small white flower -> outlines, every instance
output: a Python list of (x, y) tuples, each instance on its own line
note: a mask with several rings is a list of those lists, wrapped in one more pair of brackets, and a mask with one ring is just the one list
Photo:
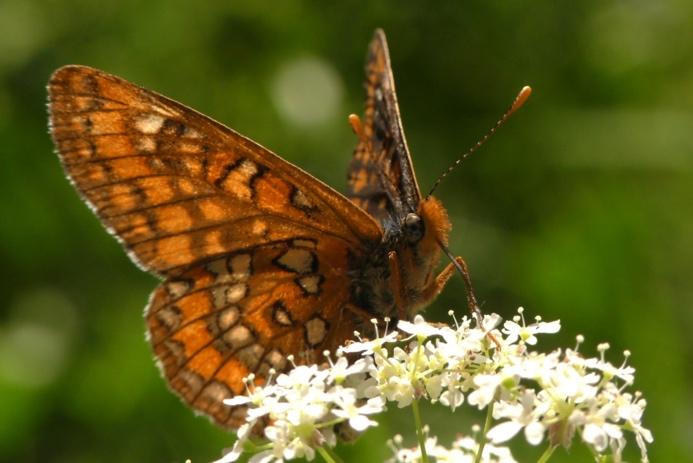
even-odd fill
[(398, 337), (398, 332), (392, 331), (383, 337), (379, 337), (372, 340), (363, 340), (356, 342), (352, 342), (340, 348), (340, 351), (347, 353), (361, 353), (364, 355), (370, 355), (376, 352), (380, 352), (386, 344), (396, 342)]
[(237, 433), (237, 439), (232, 449), (221, 458), (212, 463), (228, 463), (236, 461), (242, 454), (246, 443), (251, 434), (252, 429), (256, 423), (255, 421), (249, 421), (238, 428)]
[(369, 362), (363, 358), (357, 360), (354, 364), (350, 365), (346, 357), (340, 356), (337, 361), (332, 365), (328, 371), (328, 375), (330, 382), (340, 384), (350, 376), (365, 372), (369, 366)]
[(504, 323), (502, 331), (503, 333), (507, 334), (506, 342), (510, 344), (515, 343), (518, 339), (523, 342), (530, 345), (535, 345), (537, 342), (536, 334), (545, 333), (557, 333), (560, 329), (560, 321), (558, 320), (549, 323), (543, 322), (538, 322), (527, 326), (521, 325), (513, 321), (508, 320)]
[(494, 408), (494, 416), (501, 418), (509, 418), (509, 420), (497, 425), (490, 430), (487, 436), (493, 443), (499, 443), (507, 441), (524, 428), (527, 441), (532, 445), (537, 445), (542, 442), (546, 426), (538, 420), (546, 409), (546, 407), (539, 404), (534, 390), (528, 389), (522, 392), (518, 402), (508, 402), (502, 401), (498, 402)]
[(470, 393), (467, 400), (469, 404), (474, 405), (481, 409), (487, 406), (494, 398), (498, 387), (502, 381), (502, 376), (495, 374), (480, 374), (475, 376), (473, 381), (477, 389)]
[(458, 407), (464, 403), (464, 394), (462, 391), (461, 375), (456, 372), (445, 372), (441, 377), (441, 386), (447, 389), (440, 395), (440, 402), (444, 405), (451, 408), (453, 411)]
[(416, 315), (413, 322), (414, 323), (402, 320), (399, 321), (397, 327), (399, 330), (418, 338), (421, 341), (431, 336), (442, 335), (441, 329), (432, 325), (425, 321), (421, 315)]
[(335, 392), (333, 402), (337, 406), (330, 411), (337, 417), (347, 419), (350, 427), (359, 432), (366, 430), (368, 427), (377, 426), (377, 422), (370, 419), (366, 416), (372, 414), (381, 413), (384, 409), (384, 400), (379, 397), (369, 399), (366, 403), (361, 406), (357, 405), (357, 399), (355, 391), (350, 389), (344, 389)]

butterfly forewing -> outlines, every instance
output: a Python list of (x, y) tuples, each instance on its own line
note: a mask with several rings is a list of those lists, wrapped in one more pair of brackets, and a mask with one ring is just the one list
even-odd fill
[(84, 66), (67, 66), (55, 72), (49, 84), (51, 132), (67, 174), (110, 231), (115, 234), (142, 267), (162, 275), (173, 274), (201, 260), (270, 241), (287, 239), (297, 235), (327, 234), (343, 240), (356, 249), (379, 238), (379, 229), (373, 220), (332, 189), (248, 139), (185, 106), (111, 75)]
[(192, 407), (211, 416), (220, 425), (234, 427), (240, 423), (244, 410), (225, 407), (221, 400), (243, 392), (242, 378), (253, 371), (261, 382), (270, 368), (284, 369), (287, 355), (294, 354), (298, 363), (316, 361), (321, 350), (334, 348), (353, 334), (355, 316), (349, 313), (349, 260), (370, 253), (382, 240), (381, 228), (373, 218), (342, 195), (248, 139), (185, 106), (104, 72), (81, 66), (67, 66), (56, 71), (49, 83), (50, 130), (66, 174), (106, 227), (119, 239), (132, 258), (145, 269), (167, 278), (153, 294), (146, 314), (153, 349), (171, 386)]
[(356, 147), (348, 174), (349, 198), (381, 222), (392, 218), (401, 219), (404, 214), (417, 211), (420, 200), (420, 194), (401, 122), (386, 39), (382, 30), (377, 29), (369, 47), (366, 68), (366, 80), (365, 85), (367, 93), (363, 133), (363, 137)]

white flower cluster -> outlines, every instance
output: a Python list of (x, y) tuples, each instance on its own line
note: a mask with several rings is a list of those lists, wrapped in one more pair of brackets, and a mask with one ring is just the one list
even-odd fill
[[(465, 403), (480, 409), (488, 408), (491, 419), (479, 444), (469, 438), (458, 440), (449, 451), (438, 445), (434, 438), (428, 438), (426, 445), (438, 461), (467, 461), (460, 456), (482, 451), (482, 462), (514, 462), (508, 450), (494, 445), (508, 441), (522, 430), (529, 444), (538, 445), (548, 436), (549, 450), (570, 445), (576, 432), (597, 456), (609, 454), (618, 463), (626, 442), (624, 431), (632, 432), (641, 451), (641, 461), (647, 462), (646, 443), (652, 442), (652, 434), (640, 424), (646, 402), (639, 394), (625, 391), (634, 381), (634, 369), (624, 364), (617, 368), (603, 358), (609, 345), (599, 345), (599, 358), (583, 358), (576, 349), (558, 350), (547, 354), (530, 351), (527, 347), (537, 343), (537, 334), (559, 332), (560, 322), (544, 323), (538, 316), (533, 324), (525, 324), (522, 308), (517, 315), (498, 329), (501, 319), (496, 315), (485, 316), (479, 329), (468, 316), (454, 322), (454, 326), (431, 324), (418, 315), (413, 322), (399, 321), (397, 330), (380, 334), (376, 322), (376, 339), (363, 339), (356, 333), (359, 340), (341, 347), (334, 362), (328, 355), (329, 367), (299, 366), (262, 386), (253, 386), (250, 377), (248, 395), (226, 400), (227, 405), (248, 405), (247, 423), (239, 430), (237, 444), (219, 462), (236, 461), (249, 441), (251, 430), (260, 420), (267, 420), (263, 435), (269, 440), (250, 461), (268, 463), (302, 457), (313, 460), (316, 450), (323, 452), (336, 445), (335, 425), (347, 426), (359, 432), (377, 424), (370, 417), (384, 410), (386, 401), (403, 408), (421, 399), (439, 403), (454, 410)], [(411, 449), (395, 448), (395, 461), (419, 461)], [(352, 365), (346, 360), (355, 356), (359, 358)], [(446, 459), (445, 455), (458, 455), (460, 459)], [(578, 336), (578, 346), (584, 341)]]
[[(477, 454), (480, 448), (480, 444), (474, 437), (466, 436), (461, 436), (454, 441), (449, 449), (439, 444), (436, 437), (427, 437), (425, 441), (425, 447), (428, 458), (432, 458), (438, 463), (448, 462), (461, 463), (475, 463)], [(392, 440), (388, 441), (388, 445), (395, 456), (385, 463), (420, 463), (424, 461), (419, 447), (407, 448), (402, 446), (403, 438), (397, 434)], [(486, 444), (483, 448), (481, 458), (477, 461), (481, 463), (517, 463), (508, 448)], [(426, 426), (423, 430), (427, 436), (429, 431)]]
[(361, 387), (366, 377), (366, 371), (370, 364), (369, 359), (362, 358), (350, 365), (344, 356), (339, 356), (335, 363), (328, 355), (330, 367), (321, 369), (314, 365), (308, 366), (302, 365), (296, 366), (285, 374), (280, 374), (272, 383), (265, 386), (253, 386), (253, 376), (247, 378), (248, 392), (247, 396), (237, 396), (224, 402), (229, 406), (244, 405), (249, 406), (246, 422), (238, 431), (238, 438), (232, 450), (216, 463), (236, 461), (244, 451), (244, 447), (252, 436), (252, 430), (260, 420), (269, 419), (269, 423), (264, 429), (264, 435), (271, 443), (250, 459), (250, 463), (264, 463), (302, 458), (313, 460), (316, 449), (336, 446), (335, 426), (345, 422), (355, 431), (360, 432), (378, 424), (367, 416), (385, 411), (385, 403), (381, 397), (365, 398)]

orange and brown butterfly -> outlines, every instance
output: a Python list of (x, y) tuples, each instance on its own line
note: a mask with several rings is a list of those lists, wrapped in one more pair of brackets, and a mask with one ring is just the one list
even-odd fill
[(364, 122), (352, 115), (349, 122), (360, 137), (349, 172), (349, 193), (345, 196), (251, 140), (188, 107), (102, 71), (83, 66), (63, 66), (53, 74), (48, 85), (51, 134), (67, 176), (110, 233), (118, 239), (136, 264), (164, 280), (151, 296), (145, 315), (154, 356), (171, 388), (192, 408), (209, 416), (222, 427), (235, 428), (242, 423), (246, 409), (227, 407), (222, 400), (245, 392), (243, 378), (252, 373), (261, 385), (271, 369), (282, 371), (290, 365), (286, 356), (293, 355), (297, 364), (320, 361), (323, 350), (333, 350), (353, 336), (355, 330), (368, 333), (371, 318), (409, 318), (439, 293), (455, 269), (451, 262), (439, 275), (435, 273), (451, 227), (446, 211), (437, 198), (421, 196), (402, 129), (385, 37), (379, 29), (370, 44), (367, 62), (367, 100)]

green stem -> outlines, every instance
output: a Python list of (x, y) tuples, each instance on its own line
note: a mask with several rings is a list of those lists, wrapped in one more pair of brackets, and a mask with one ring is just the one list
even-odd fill
[(318, 447), (317, 449), (322, 458), (328, 463), (343, 463), (343, 461), (332, 449), (325, 447)]
[(549, 445), (541, 456), (537, 462), (538, 463), (546, 463), (550, 458), (555, 450), (558, 446), (549, 444)]
[(332, 427), (336, 425), (345, 421), (345, 419), (343, 418), (337, 418), (332, 420), (324, 422), (318, 423), (316, 423), (315, 427), (319, 429), (323, 428)]
[(480, 463), (482, 458), (484, 448), (487, 442), (486, 435), (490, 429), (493, 418), (493, 410), (495, 402), (495, 396), (493, 400), (489, 403), (486, 416), (483, 430), (479, 440), (479, 447), (477, 453), (475, 457), (474, 463)]
[(430, 463), (426, 452), (425, 443), (425, 437), (421, 420), (418, 398), (412, 401), (412, 408), (415, 422), (416, 432), (421, 452), (421, 463)]

